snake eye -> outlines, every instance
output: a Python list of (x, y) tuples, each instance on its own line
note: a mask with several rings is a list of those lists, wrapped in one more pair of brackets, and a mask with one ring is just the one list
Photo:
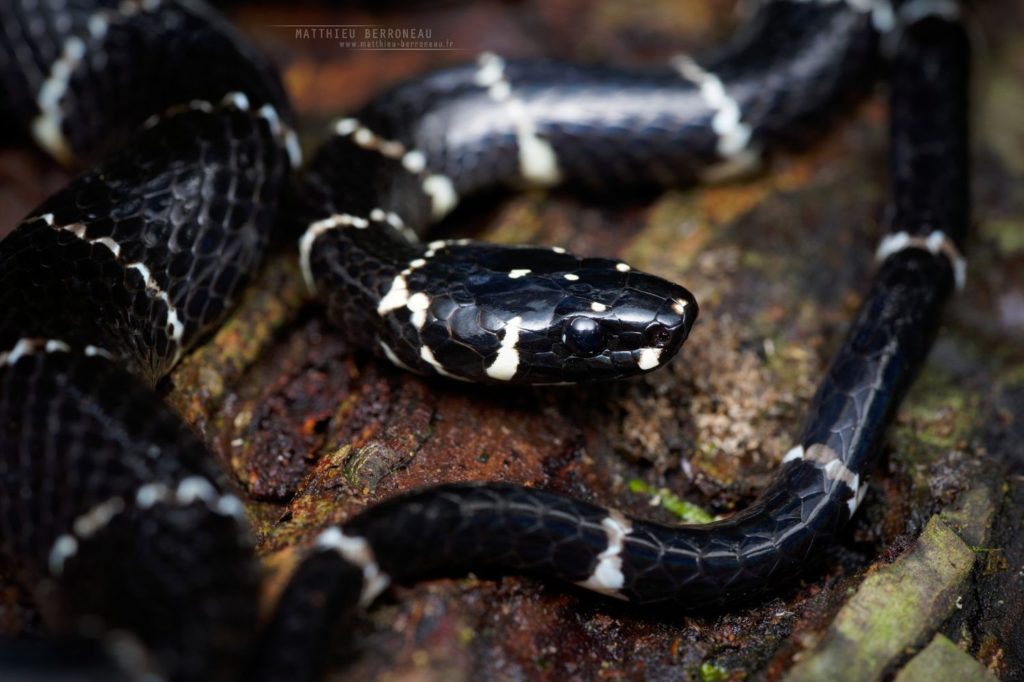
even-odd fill
[(588, 358), (598, 355), (606, 349), (606, 336), (598, 322), (591, 318), (585, 317), (576, 317), (567, 324), (563, 337), (564, 342), (570, 352), (579, 357)]
[(644, 333), (644, 337), (645, 345), (656, 348), (664, 348), (672, 341), (672, 332), (666, 327), (660, 324), (654, 323), (647, 327)]

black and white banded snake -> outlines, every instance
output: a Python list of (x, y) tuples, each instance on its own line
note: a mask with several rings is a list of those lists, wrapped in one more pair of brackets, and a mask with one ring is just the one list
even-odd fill
[[(617, 263), (538, 248), (508, 250), (460, 240), (415, 245), (407, 233), (448, 213), (463, 195), (498, 184), (609, 186), (680, 184), (739, 171), (813, 122), (873, 76), (883, 42), (891, 49), (892, 201), (874, 283), (811, 406), (809, 420), (775, 481), (750, 509), (706, 527), (664, 527), (550, 493), (498, 484), (444, 486), (385, 502), (319, 534), (292, 578), (263, 637), (252, 675), (270, 678), (314, 670), (305, 654), (330, 616), (374, 599), (389, 584), (437, 573), (486, 568), (556, 577), (639, 604), (670, 600), (688, 607), (736, 601), (774, 589), (835, 537), (859, 503), (865, 473), (892, 413), (926, 355), (946, 298), (964, 276), (961, 253), (967, 225), (966, 100), (967, 50), (954, 3), (916, 1), (900, 6), (778, 1), (767, 4), (750, 29), (709, 60), (676, 59), (665, 69), (640, 72), (501, 59), (493, 55), (410, 82), (335, 124), (335, 132), (309, 164), (288, 219), (300, 223), (299, 252), (303, 273), (353, 340), (414, 371), (476, 381), (554, 383), (651, 371), (669, 360), (690, 331), (697, 305), (686, 290)], [(32, 214), (0, 247), (0, 519), (5, 553), (23, 563), (59, 626), (116, 631), (122, 664), (149, 666), (176, 680), (229, 676), (255, 640), (257, 569), (245, 530), (244, 510), (206, 449), (148, 389), (227, 311), (262, 258), (296, 152), (287, 101), (272, 68), (221, 19), (196, 1), (5, 3), (0, 68), (7, 97), (0, 112), (17, 118), (43, 147), (60, 160), (101, 155), (142, 123), (142, 133)], [(182, 77), (172, 57), (183, 53), (208, 67)], [(125, 656), (126, 642), (141, 643), (142, 659)], [(309, 604), (326, 599), (332, 606), (311, 617)]]

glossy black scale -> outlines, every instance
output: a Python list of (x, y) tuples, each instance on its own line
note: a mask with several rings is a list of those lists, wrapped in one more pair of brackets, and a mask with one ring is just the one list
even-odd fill
[[(566, 183), (612, 192), (638, 186), (687, 184), (699, 179), (723, 161), (713, 123), (715, 113), (697, 85), (670, 66), (654, 66), (643, 70), (504, 58), (504, 78), (511, 87), (510, 97), (520, 101), (535, 123), (538, 135), (553, 146)], [(743, 122), (752, 129), (751, 150), (772, 149), (804, 139), (868, 86), (877, 65), (878, 36), (867, 15), (828, 3), (768, 2), (726, 47), (698, 57), (702, 68), (720, 79), (741, 109)], [(425, 153), (430, 170), (452, 177), (459, 195), (497, 184), (519, 186), (530, 181), (521, 177), (517, 161), (514, 110), (478, 84), (479, 64), (469, 64), (418, 77), (373, 101), (354, 116), (384, 138), (398, 140)], [(423, 219), (413, 214), (408, 221), (419, 225)]]
[[(72, 2), (65, 7), (50, 3), (4, 3), (0, 8), (0, 78), (25, 131), (38, 130), (42, 112), (34, 95), (52, 75), (53, 59), (82, 51), (78, 66), (69, 73), (59, 107), (61, 124), (49, 127), (50, 153), (74, 162), (129, 136), (131, 140), (36, 209), (0, 246), (0, 549), (25, 578), (55, 634), (95, 636), (133, 677), (150, 671), (181, 680), (232, 677), (255, 635), (259, 575), (240, 504), (226, 492), (232, 487), (204, 446), (150, 388), (196, 340), (223, 320), (261, 264), (291, 162), (282, 128), (291, 115), (274, 72), (217, 15), (200, 4)], [(167, 56), (185, 53), (219, 58), (198, 77)]]
[[(4, 3), (0, 37), (0, 98), (16, 111), (17, 121), (26, 134), (32, 129), (38, 112), (37, 99), (43, 83), (51, 74), (53, 65), (69, 50), (68, 41), (75, 38), (81, 45), (82, 62), (71, 72), (59, 108), (64, 115), (60, 129), (67, 141), (64, 152), (49, 145), (46, 150), (62, 161), (89, 160), (123, 142), (150, 116), (163, 113), (169, 107), (199, 100), (216, 102), (229, 92), (244, 92), (255, 106), (273, 102), (279, 116), (290, 124), (293, 116), (278, 75), (267, 59), (236, 32), (223, 17), (202, 2), (94, 0), (72, 0), (66, 2), (12, 0)], [(203, 68), (188, 68), (188, 64), (201, 64)]]
[(152, 383), (164, 374), (181, 351), (223, 317), (260, 264), (286, 172), (287, 156), (275, 141), (267, 120), (224, 104), (217, 115), (194, 111), (181, 113), (139, 136), (135, 143), (45, 202), (0, 246), (0, 347), (10, 348), (22, 337), (57, 339), (81, 347), (93, 345), (134, 364), (134, 370)]

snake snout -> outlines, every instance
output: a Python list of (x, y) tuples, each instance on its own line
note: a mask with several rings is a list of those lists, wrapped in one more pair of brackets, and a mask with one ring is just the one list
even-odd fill
[(581, 382), (619, 379), (650, 371), (667, 363), (677, 352), (688, 336), (698, 312), (696, 300), (688, 290), (661, 278), (634, 270), (619, 262), (588, 258), (581, 265), (578, 279), (571, 280), (569, 289), (575, 294), (563, 300), (554, 314), (552, 349), (559, 362), (560, 379), (567, 382)]
[(612, 318), (619, 327), (616, 365), (624, 375), (648, 372), (666, 364), (678, 351), (686, 340), (698, 314), (698, 306), (692, 294), (683, 287), (649, 274), (632, 271), (623, 286), (620, 298), (609, 311)]

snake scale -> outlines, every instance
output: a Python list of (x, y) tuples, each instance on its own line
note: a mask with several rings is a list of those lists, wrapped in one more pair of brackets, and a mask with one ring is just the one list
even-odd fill
[[(294, 133), (295, 118), (274, 67), (220, 16), (199, 0), (5, 0), (0, 6), (0, 118), (64, 163), (92, 167), (30, 214), (0, 245), (0, 545), (39, 600), (55, 632), (95, 638), (121, 675), (141, 679), (296, 679), (317, 677), (330, 624), (357, 606), (368, 606), (391, 583), (471, 570), (529, 573), (570, 582), (636, 604), (670, 602), (686, 608), (735, 603), (769, 592), (798, 575), (855, 513), (886, 425), (927, 354), (947, 298), (965, 279), (963, 252), (968, 220), (967, 119), (968, 47), (955, 2), (942, 0), (878, 1), (778, 0), (766, 2), (731, 42), (699, 61), (684, 55), (645, 70), (506, 59), (493, 54), (408, 81), (342, 119), (305, 166)], [(259, 573), (242, 503), (202, 442), (159, 400), (152, 387), (229, 311), (262, 261), (273, 229), (294, 230), (301, 271), (332, 319), (353, 341), (398, 366), (430, 377), (497, 384), (558, 384), (629, 377), (670, 362), (692, 329), (698, 305), (688, 290), (610, 259), (577, 257), (559, 248), (499, 246), (467, 240), (420, 241), (418, 236), (470, 195), (493, 187), (566, 186), (600, 193), (722, 179), (756, 168), (767, 153), (807, 137), (882, 73), (890, 82), (891, 193), (875, 277), (807, 412), (805, 424), (775, 479), (749, 509), (702, 526), (665, 526), (545, 491), (496, 483), (451, 485), (414, 492), (365, 510), (312, 538), (268, 621), (257, 627)], [(180, 69), (182, 55), (198, 68)]]

